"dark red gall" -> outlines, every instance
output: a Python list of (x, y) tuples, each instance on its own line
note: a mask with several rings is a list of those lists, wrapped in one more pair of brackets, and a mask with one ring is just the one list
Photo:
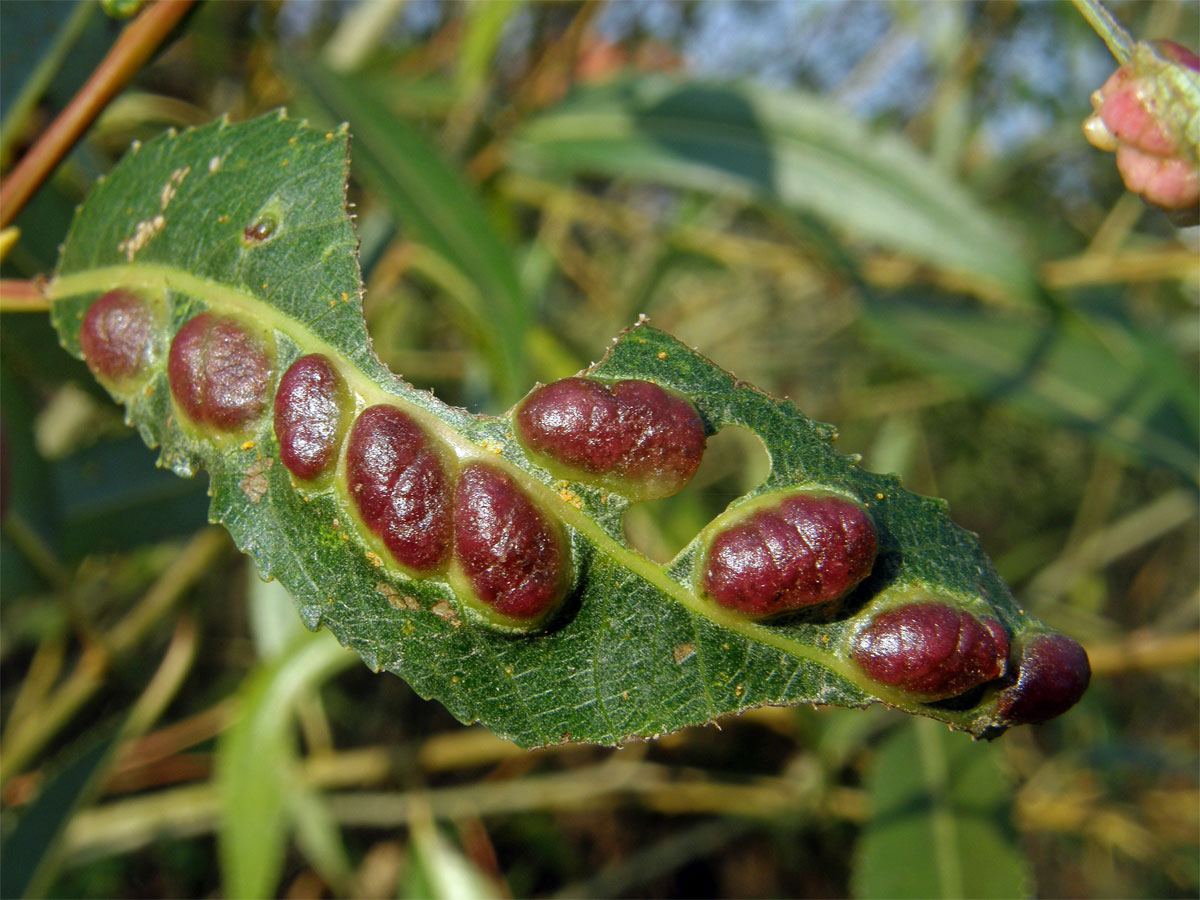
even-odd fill
[(274, 400), (274, 424), (281, 460), (294, 475), (302, 479), (313, 479), (324, 473), (336, 459), (336, 453), (344, 433), (349, 412), (349, 395), (344, 381), (324, 355), (313, 354), (302, 357), (292, 364), (281, 378)]
[(1060, 715), (1076, 703), (1087, 689), (1091, 674), (1089, 659), (1083, 647), (1071, 638), (1060, 634), (1043, 634), (1033, 638), (1024, 645), (1015, 673), (1015, 682), (1000, 692), (997, 708), (999, 716), (1010, 724), (1040, 723)]
[(706, 439), (704, 424), (694, 406), (684, 397), (648, 381), (628, 380), (607, 383), (589, 378), (571, 377), (535, 389), (518, 405), (515, 416), (517, 435), (526, 448), (558, 464), (592, 477), (635, 499), (652, 499), (677, 493), (692, 478), (702, 458)]
[(706, 554), (702, 577), (703, 591), (721, 605), (756, 619), (827, 603), (844, 596), (871, 573), (877, 550), (877, 537), (874, 524), (865, 508), (848, 498), (824, 492), (806, 492), (787, 496), (774, 505), (761, 508), (715, 535)]
[(377, 405), (365, 409), (352, 426), (346, 449), (346, 474), (348, 491), (360, 515), (370, 530), (377, 534), (398, 563), (419, 574), (429, 574), (443, 569), (448, 558), (451, 540), (451, 479), (443, 456), (423, 429), (407, 414), (390, 405)]
[(243, 230), (243, 240), (250, 245), (264, 242), (274, 235), (277, 225), (276, 221), (268, 216), (255, 221)]
[(270, 355), (262, 340), (233, 319), (205, 312), (188, 321), (175, 336), (169, 352), (168, 373), (172, 392), (180, 408), (196, 423), (227, 431), (244, 429), (263, 413), (268, 397), (272, 368)]
[(550, 614), (564, 598), (569, 582), (569, 550), (563, 528), (540, 511), (511, 476), (496, 467), (474, 462), (462, 469), (454, 494), (454, 550), (456, 562), (474, 594), (489, 610), (523, 623), (536, 623)]
[(990, 618), (981, 621), (970, 614), (943, 603), (923, 602), (878, 612), (853, 638), (851, 652), (854, 660), (865, 673), (875, 681), (904, 691), (926, 701), (955, 697), (983, 683), (997, 679), (1004, 674), (1009, 650), (1009, 635), (1000, 622)]
[(115, 290), (104, 294), (93, 302), (84, 317), (80, 332), (80, 345), (85, 360), (94, 375), (113, 381), (119, 381), (140, 374), (152, 363), (160, 326), (152, 309), (143, 298), (123, 290)]

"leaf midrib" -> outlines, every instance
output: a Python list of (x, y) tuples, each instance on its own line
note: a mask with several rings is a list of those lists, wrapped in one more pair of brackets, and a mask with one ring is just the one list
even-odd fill
[[(92, 268), (56, 277), (45, 289), (51, 303), (84, 294), (123, 288), (173, 291), (198, 298), (217, 310), (227, 309), (284, 333), (307, 353), (321, 353), (337, 361), (349, 387), (369, 405), (376, 403), (403, 404), (404, 411), (452, 447), (459, 461), (484, 460), (505, 470), (546, 507), (555, 509), (560, 519), (582, 534), (604, 554), (695, 614), (759, 644), (765, 644), (790, 656), (815, 662), (886, 704), (920, 714), (923, 707), (900, 693), (866, 678), (851, 662), (706, 602), (666, 574), (671, 564), (660, 566), (614, 539), (580, 509), (562, 499), (554, 490), (491, 450), (465, 438), (447, 422), (408, 399), (381, 386), (343, 352), (251, 292), (203, 278), (176, 267), (154, 263), (131, 263)], [(968, 730), (973, 715), (942, 710), (940, 717)]]

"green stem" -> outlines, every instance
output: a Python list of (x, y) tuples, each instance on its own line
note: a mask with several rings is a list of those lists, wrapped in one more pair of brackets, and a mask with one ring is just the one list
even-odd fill
[(1133, 56), (1135, 41), (1129, 33), (1098, 0), (1071, 0), (1076, 8), (1097, 34), (1104, 40), (1110, 51), (1120, 64), (1124, 64)]

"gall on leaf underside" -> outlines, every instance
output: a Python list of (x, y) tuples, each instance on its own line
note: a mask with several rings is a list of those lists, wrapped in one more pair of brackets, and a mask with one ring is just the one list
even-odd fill
[[(626, 544), (621, 521), (638, 490), (619, 493), (610, 481), (548, 468), (515, 439), (512, 414), (488, 418), (450, 407), (389, 372), (373, 353), (363, 317), (356, 237), (346, 211), (347, 133), (314, 129), (280, 112), (236, 126), (224, 120), (135, 146), (79, 208), (48, 291), (61, 343), (79, 357), (84, 319), (95, 300), (116, 290), (141, 299), (146, 311), (132, 326), (161, 328), (160, 351), (146, 355), (139, 371), (104, 381), (149, 445), (160, 447), (161, 463), (183, 476), (208, 471), (212, 521), (223, 524), (265, 577), (276, 577), (292, 594), (308, 628), (327, 627), (372, 668), (396, 673), (465, 722), (477, 722), (525, 747), (575, 740), (609, 745), (659, 735), (763, 705), (826, 704), (859, 707), (878, 702), (933, 717), (977, 736), (994, 736), (1015, 721), (1000, 714), (1000, 692), (1014, 683), (1015, 672), (947, 702), (926, 703), (906, 690), (874, 681), (853, 658), (854, 637), (879, 612), (933, 597), (979, 619), (998, 622), (1021, 648), (1049, 630), (1020, 611), (974, 536), (949, 521), (945, 502), (905, 492), (895, 476), (871, 474), (831, 447), (834, 429), (738, 380), (669, 336), (641, 322), (618, 337), (602, 361), (580, 375), (610, 386), (622, 381), (649, 382), (690, 401), (710, 435), (729, 425), (743, 426), (763, 440), (772, 464), (765, 482), (729, 507), (805, 492), (844, 497), (866, 509), (877, 534), (877, 555), (868, 575), (837, 602), (789, 616), (755, 620), (706, 597), (699, 574), (709, 528), (665, 566), (649, 560)], [(462, 473), (486, 473), (498, 507), (518, 510), (531, 536), (494, 555), (464, 534), (469, 512), (458, 511), (457, 540), (423, 571), (397, 564), (381, 534), (361, 517), (346, 468), (350, 436), (363, 411), (382, 404), (400, 411), (444, 466), (448, 492)], [(292, 418), (277, 415), (276, 392), (294, 362), (317, 353), (336, 375), (335, 403), (344, 404), (345, 422), (321, 401), (319, 462), (309, 469), (280, 454), (276, 425), (294, 442)], [(218, 340), (260, 350), (238, 390), (249, 391), (235, 418), (205, 411), (221, 387), (172, 382), (167, 350), (199, 315), (208, 326), (199, 360), (224, 357)], [(479, 566), (509, 565), (510, 556), (556, 605), (528, 631), (499, 624), (478, 597), (463, 599), (451, 585), (491, 594), (504, 587), (502, 574)], [(420, 470), (397, 469), (384, 484), (396, 496), (424, 489)], [(564, 569), (538, 568), (545, 547), (553, 548)]]

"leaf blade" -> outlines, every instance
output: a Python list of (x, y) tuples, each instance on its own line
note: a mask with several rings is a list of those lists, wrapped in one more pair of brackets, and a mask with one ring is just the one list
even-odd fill
[[(641, 324), (623, 334), (589, 374), (604, 379), (645, 379), (688, 396), (711, 431), (739, 425), (763, 440), (772, 463), (766, 480), (740, 503), (766, 492), (814, 486), (853, 496), (869, 507), (880, 534), (880, 558), (874, 573), (840, 616), (828, 621), (751, 622), (699, 595), (694, 574), (704, 541), (701, 534), (666, 566), (647, 559), (625, 543), (621, 521), (629, 500), (583, 481), (565, 482), (530, 458), (513, 436), (509, 418), (474, 417), (400, 381), (374, 357), (362, 317), (352, 231), (343, 210), (345, 139), (275, 115), (237, 126), (221, 123), (157, 139), (120, 164), (80, 210), (52, 285), (53, 316), (65, 347), (78, 354), (80, 320), (97, 294), (120, 286), (157, 298), (167, 311), (164, 341), (201, 309), (256, 324), (277, 346), (276, 374), (302, 354), (320, 352), (335, 362), (359, 411), (378, 402), (400, 407), (462, 464), (475, 459), (499, 467), (568, 530), (577, 576), (568, 604), (544, 633), (517, 638), (491, 629), (459, 601), (445, 578), (414, 580), (386, 561), (383, 546), (358, 519), (342, 475), (309, 487), (295, 482), (277, 461), (278, 443), (267, 414), (235, 440), (204, 432), (181, 420), (162, 361), (150, 366), (144, 387), (119, 394), (148, 443), (160, 446), (162, 462), (184, 476), (205, 467), (211, 482), (210, 518), (227, 526), (240, 548), (289, 589), (307, 626), (326, 625), (372, 667), (397, 672), (424, 697), (436, 697), (463, 722), (481, 721), (498, 734), (527, 746), (579, 740), (610, 744), (669, 732), (758, 706), (815, 703), (861, 706), (877, 700), (981, 734), (995, 727), (995, 685), (968, 708), (925, 704), (871, 681), (848, 657), (846, 646), (878, 595), (929, 588), (1001, 619), (1014, 634), (1044, 628), (1017, 608), (974, 537), (949, 521), (944, 503), (904, 492), (895, 476), (873, 475), (831, 447), (834, 430), (742, 382), (662, 332)], [(261, 247), (242, 236), (266, 209), (277, 229)], [(239, 172), (236, 185), (220, 173)]]

